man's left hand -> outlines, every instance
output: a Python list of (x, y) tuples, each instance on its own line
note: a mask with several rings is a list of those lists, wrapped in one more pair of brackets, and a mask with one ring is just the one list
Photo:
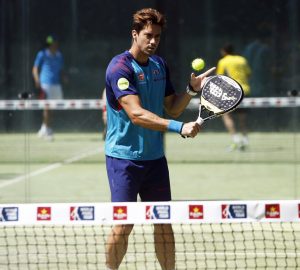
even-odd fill
[(190, 85), (193, 89), (194, 91), (199, 92), (202, 88), (205, 82), (207, 76), (217, 69), (214, 67), (212, 68), (211, 68), (205, 72), (197, 76), (193, 73), (191, 74)]

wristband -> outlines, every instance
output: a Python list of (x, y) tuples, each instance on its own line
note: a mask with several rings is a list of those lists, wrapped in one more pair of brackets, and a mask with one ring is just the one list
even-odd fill
[(195, 91), (194, 90), (190, 84), (188, 84), (186, 88), (186, 92), (191, 96), (195, 96), (199, 93)]
[(182, 122), (177, 121), (173, 120), (170, 120), (169, 124), (167, 130), (168, 128), (168, 132), (169, 131), (175, 132), (181, 134), (182, 128), (184, 123)]

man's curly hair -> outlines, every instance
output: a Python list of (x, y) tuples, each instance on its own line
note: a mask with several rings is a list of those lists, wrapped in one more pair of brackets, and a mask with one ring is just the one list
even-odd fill
[(163, 14), (156, 10), (151, 8), (145, 8), (138, 11), (133, 15), (133, 19), (132, 30), (134, 30), (138, 33), (148, 25), (151, 24), (155, 24), (160, 26), (163, 28), (165, 27), (166, 21), (166, 20)]

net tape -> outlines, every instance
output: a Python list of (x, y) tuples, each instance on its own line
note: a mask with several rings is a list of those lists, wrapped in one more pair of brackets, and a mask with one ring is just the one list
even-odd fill
[(10, 204), (0, 205), (1, 212), (0, 231), (0, 269), (105, 269), (105, 244), (113, 224), (135, 224), (133, 231), (130, 236), (128, 250), (120, 268), (129, 270), (140, 269), (161, 269), (156, 259), (153, 236), (153, 226), (159, 226), (163, 223), (171, 223), (174, 231), (176, 252), (176, 269), (297, 269), (300, 265), (300, 201), (227, 201), (213, 202), (193, 201), (189, 202), (113, 203), (21, 204)]
[(80, 204), (76, 203), (32, 204), (22, 204), (0, 205), (0, 227), (4, 225), (26, 225), (46, 223), (47, 224), (57, 224), (61, 225), (78, 223), (95, 224), (129, 224), (176, 223), (232, 223), (236, 222), (240, 223), (249, 222), (300, 222), (300, 201), (294, 200), (280, 200), (276, 201), (194, 201), (182, 202), (126, 203), (102, 203)]
[[(89, 110), (97, 110), (102, 109), (105, 104), (104, 100), (98, 99), (76, 99), (54, 100), (29, 100), (0, 100), (0, 110), (40, 110), (46, 108), (53, 110), (80, 110), (84, 109)], [(263, 97), (261, 98), (244, 98), (242, 102), (238, 107), (245, 108), (251, 108), (288, 107), (300, 107), (300, 97)], [(199, 99), (194, 97), (191, 101), (187, 109), (197, 109), (199, 105)]]

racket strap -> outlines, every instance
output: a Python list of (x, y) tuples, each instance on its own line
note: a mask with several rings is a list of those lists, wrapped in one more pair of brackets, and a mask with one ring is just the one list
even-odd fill
[(199, 93), (195, 91), (189, 83), (186, 88), (186, 92), (191, 96), (195, 96)]
[(200, 126), (204, 123), (204, 119), (199, 116), (196, 121)]

